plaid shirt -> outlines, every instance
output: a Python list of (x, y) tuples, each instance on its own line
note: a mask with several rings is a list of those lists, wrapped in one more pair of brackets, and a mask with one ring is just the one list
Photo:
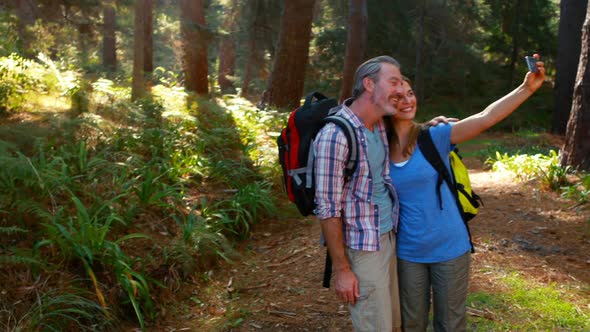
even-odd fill
[[(329, 123), (323, 127), (316, 137), (313, 148), (315, 156), (314, 168), (316, 189), (315, 198), (316, 207), (315, 214), (319, 219), (336, 218), (342, 218), (343, 224), (344, 243), (350, 248), (355, 250), (376, 251), (380, 249), (379, 237), (379, 206), (372, 203), (372, 178), (367, 153), (367, 146), (366, 137), (362, 129), (364, 125), (358, 117), (344, 104), (338, 114), (350, 122), (356, 133), (359, 144), (359, 158), (357, 168), (350, 181), (344, 182), (344, 165), (348, 152), (347, 140), (343, 132), (334, 123)], [(383, 173), (381, 175), (393, 201), (393, 222), (394, 230), (397, 230), (399, 211), (399, 202), (389, 174), (389, 158), (385, 157), (384, 162)], [(389, 155), (389, 147), (384, 125), (380, 120), (375, 126), (379, 131), (387, 156)]]

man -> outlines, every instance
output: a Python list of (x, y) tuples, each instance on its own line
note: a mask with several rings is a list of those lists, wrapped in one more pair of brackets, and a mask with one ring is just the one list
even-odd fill
[(355, 331), (386, 331), (399, 330), (401, 326), (397, 275), (395, 233), (397, 226), (399, 208), (397, 196), (389, 175), (389, 148), (382, 117), (395, 114), (398, 98), (403, 92), (403, 82), (399, 63), (390, 56), (380, 56), (364, 62), (356, 71), (352, 99), (345, 102), (338, 114), (348, 120), (356, 131), (359, 144), (359, 158), (357, 168), (349, 181), (344, 181), (344, 165), (348, 151), (347, 141), (343, 132), (333, 124), (327, 124), (318, 134), (314, 143), (316, 186), (316, 216), (320, 219), (323, 234), (333, 262), (334, 286), (337, 296), (348, 305)]

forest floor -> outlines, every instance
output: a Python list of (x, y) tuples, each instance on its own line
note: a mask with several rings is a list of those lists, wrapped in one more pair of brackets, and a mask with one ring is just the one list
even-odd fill
[[(314, 218), (289, 217), (270, 220), (254, 228), (251, 238), (239, 244), (240, 258), (194, 278), (194, 283), (184, 285), (173, 293), (176, 303), (171, 303), (167, 312), (163, 312), (154, 330), (165, 331), (351, 331), (351, 325), (346, 307), (337, 300), (333, 290), (321, 288), (326, 249), (319, 246), (320, 226)], [(513, 175), (497, 173), (485, 169), (480, 159), (466, 158), (474, 188), (483, 199), (485, 206), (470, 224), (477, 252), (473, 254), (469, 289), (470, 293), (500, 294), (507, 291), (502, 279), (510, 275), (517, 275), (536, 285), (553, 285), (562, 290), (576, 289), (566, 297), (588, 316), (590, 309), (590, 211), (576, 207), (574, 202), (561, 198), (558, 193), (542, 190), (538, 181), (518, 182)], [(497, 324), (515, 322), (523, 317), (505, 312), (494, 312), (493, 307), (479, 306), (478, 302), (468, 302), (470, 330), (477, 330), (483, 319)], [(488, 134), (487, 138), (508, 142), (513, 139), (509, 134)]]
[[(326, 250), (319, 245), (320, 226), (315, 218), (300, 218), (292, 205), (282, 206), (278, 217), (254, 226), (250, 238), (239, 243), (236, 249), (240, 256), (231, 263), (224, 263), (213, 269), (195, 274), (185, 282), (176, 283), (158, 292), (158, 317), (149, 331), (351, 331), (351, 326), (347, 307), (336, 298), (333, 289), (321, 288)], [(553, 286), (561, 291), (565, 300), (575, 305), (586, 317), (590, 316), (590, 208), (576, 206), (575, 202), (560, 197), (559, 193), (542, 190), (539, 181), (518, 182), (512, 174), (492, 172), (472, 152), (487, 148), (478, 143), (461, 147), (470, 171), (474, 189), (482, 197), (485, 204), (480, 213), (470, 224), (476, 249), (472, 259), (468, 306), (468, 322), (470, 330), (495, 330), (481, 326), (505, 326), (523, 319), (518, 307), (500, 306), (473, 300), (476, 294), (501, 294), (510, 292), (504, 278), (516, 275), (525, 279), (536, 287)], [(512, 134), (483, 134), (478, 141), (517, 146), (523, 143)], [(3, 123), (14, 126), (32, 123), (33, 129), (39, 130), (32, 120), (21, 114)], [(560, 138), (545, 135), (536, 139), (557, 147), (562, 143)], [(141, 228), (141, 232), (148, 233), (157, 241), (170, 241), (155, 230)], [(120, 327), (126, 331), (138, 330), (132, 324)], [(590, 331), (590, 320), (585, 330)], [(553, 328), (559, 331), (572, 329)], [(22, 145), (32, 144), (23, 140)]]

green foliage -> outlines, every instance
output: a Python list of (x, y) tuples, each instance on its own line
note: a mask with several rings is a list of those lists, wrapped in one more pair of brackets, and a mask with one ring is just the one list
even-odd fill
[(41, 261), (33, 257), (27, 255), (17, 254), (11, 254), (9, 255), (0, 255), (0, 267), (6, 268), (12, 266), (19, 265), (32, 266), (36, 266), (43, 265)]
[[(54, 290), (45, 293), (39, 294), (36, 300), (33, 304), (22, 317), (7, 317), (8, 319), (1, 321), (0, 324), (6, 331), (65, 331), (69, 330), (86, 331), (97, 331), (106, 330), (112, 328), (108, 313), (97, 303), (89, 298), (93, 295), (84, 289), (75, 288)], [(11, 314), (10, 310), (0, 310), (0, 317)]]
[(0, 111), (13, 110), (17, 110), (22, 107), (25, 102), (29, 102), (28, 98), (40, 98), (39, 94), (53, 93), (57, 96), (69, 94), (77, 88), (78, 84), (79, 74), (70, 70), (64, 70), (58, 67), (58, 65), (45, 55), (41, 53), (38, 56), (39, 62), (23, 58), (16, 54), (12, 54), (6, 57), (0, 57), (0, 104), (2, 108)]
[(31, 68), (35, 65), (32, 61), (22, 58), (15, 54), (13, 54), (7, 57), (0, 58), (0, 112), (19, 107), (24, 100), (24, 92), (31, 90), (39, 84), (39, 80), (30, 73)]
[(262, 217), (271, 216), (276, 213), (276, 208), (271, 195), (270, 187), (268, 183), (260, 182), (250, 184), (239, 189), (231, 198), (222, 200), (216, 203), (203, 206), (202, 213), (203, 218), (216, 229), (228, 234), (232, 234), (240, 239), (244, 239), (248, 237), (252, 225), (259, 222)]
[(169, 208), (173, 207), (173, 203), (165, 201), (168, 198), (173, 199), (179, 199), (179, 188), (173, 185), (168, 184), (162, 181), (166, 173), (163, 173), (156, 176), (151, 168), (147, 167), (143, 169), (143, 171), (128, 184), (124, 187), (129, 187), (138, 199), (140, 206), (147, 208), (148, 207), (152, 207)]
[[(27, 316), (7, 329), (22, 330), (107, 330), (118, 305), (132, 309), (143, 329), (154, 318), (153, 285), (159, 285), (141, 252), (124, 242), (145, 235), (135, 234), (137, 226), (152, 232), (167, 227), (172, 218), (181, 231), (172, 244), (156, 244), (170, 250), (170, 261), (186, 275), (232, 256), (231, 241), (247, 238), (253, 225), (278, 213), (273, 198), (281, 189), (281, 170), (276, 158), (276, 137), (288, 114), (258, 109), (245, 99), (227, 95), (215, 100), (191, 99), (182, 86), (179, 5), (154, 7), (154, 65), (152, 98), (131, 103), (129, 81), (133, 57), (133, 9), (129, 1), (117, 2), (117, 54), (120, 71), (101, 78), (100, 47), (101, 5), (95, 0), (69, 2), (64, 20), (62, 5), (49, 1), (35, 2), (38, 19), (24, 30), (30, 38), (27, 55), (42, 53), (33, 61), (14, 54), (18, 40), (17, 18), (8, 10), (0, 12), (0, 111), (32, 111), (21, 118), (29, 121), (0, 126), (0, 211), (10, 216), (11, 224), (0, 226), (0, 238), (11, 238), (10, 246), (3, 244), (0, 267), (27, 269), (42, 275), (55, 267), (87, 277), (83, 286), (93, 289), (93, 295), (62, 289), (38, 297)], [(479, 111), (508, 91), (510, 49), (515, 38), (522, 35), (517, 48), (516, 80), (525, 71), (521, 56), (536, 51), (544, 56), (550, 76), (555, 51), (556, 3), (545, 0), (507, 1), (434, 1), (416, 2), (395, 0), (388, 2), (369, 1), (369, 37), (365, 58), (389, 53), (401, 62), (404, 74), (417, 79), (421, 87), (420, 117), (429, 119), (435, 114), (464, 117)], [(241, 86), (250, 54), (257, 58), (250, 73), (253, 100), (266, 87), (280, 22), (281, 1), (254, 1), (236, 1), (241, 13), (233, 30), (218, 32), (229, 2), (211, 1), (207, 6), (207, 26), (213, 39), (209, 49), (210, 81), (216, 77), (217, 37), (231, 32), (236, 39), (236, 86)], [(319, 2), (313, 27), (305, 90), (317, 89), (337, 98), (343, 65), (347, 24), (347, 2), (332, 0)], [(497, 167), (524, 174), (523, 179), (539, 175), (548, 187), (564, 189), (563, 195), (585, 204), (589, 191), (588, 176), (557, 166), (555, 154), (539, 143), (539, 147), (496, 155)], [(551, 86), (546, 85), (508, 119), (495, 127), (500, 130), (539, 129), (548, 127), (553, 106)], [(511, 305), (502, 298), (481, 297), (473, 301), (500, 311)], [(71, 97), (71, 121), (60, 116), (63, 96)], [(122, 298), (103, 297), (102, 290), (115, 286)], [(183, 211), (196, 200), (201, 202), (188, 215)], [(242, 325), (242, 317), (234, 317), (230, 327)], [(518, 15), (515, 4), (523, 5), (521, 12), (532, 15)], [(548, 327), (523, 325), (525, 330)], [(530, 154), (521, 159), (510, 154)], [(522, 329), (503, 324), (502, 329)], [(571, 185), (564, 180), (577, 176)]]
[(475, 151), (472, 154), (484, 160), (495, 157), (497, 152), (501, 152), (508, 155), (519, 155), (523, 154), (528, 155), (535, 155), (539, 154), (544, 155), (550, 155), (552, 150), (555, 150), (555, 146), (551, 146), (543, 143), (537, 144), (530, 144), (524, 145), (520, 144), (508, 145), (499, 142), (495, 140), (475, 140), (460, 144), (466, 146), (472, 144), (484, 144), (486, 148)]
[(2, 36), (2, 39), (0, 39), (0, 57), (9, 55), (17, 52), (17, 48), (18, 38), (16, 26), (17, 24), (17, 18), (8, 11), (2, 10), (0, 13), (0, 36)]
[(472, 326), (474, 331), (521, 330), (553, 330), (557, 329), (576, 330), (585, 330), (590, 328), (590, 319), (588, 311), (577, 306), (570, 293), (568, 288), (563, 289), (554, 284), (546, 285), (540, 285), (527, 280), (521, 276), (513, 273), (497, 280), (505, 287), (506, 291), (499, 294), (490, 294), (482, 292), (474, 293), (468, 296), (468, 306), (494, 315), (495, 319), (491, 320), (480, 318), (472, 318), (468, 324)]
[(558, 190), (568, 183), (566, 175), (567, 176), (573, 169), (569, 166), (564, 167), (560, 165), (554, 164), (550, 164), (547, 170), (540, 169), (541, 180), (544, 186), (554, 191)]
[(28, 230), (15, 226), (10, 226), (8, 227), (0, 227), (0, 235), (6, 234), (7, 235), (13, 235), (19, 233), (27, 233), (28, 231)]
[[(539, 178), (543, 187), (555, 191), (561, 191), (562, 197), (572, 199), (581, 205), (587, 203), (590, 196), (590, 175), (583, 172), (576, 172), (569, 166), (561, 166), (558, 155), (554, 150), (550, 150), (547, 154), (540, 153), (534, 154), (520, 154), (518, 153), (511, 155), (507, 153), (502, 154), (496, 150), (496, 158), (487, 158), (486, 163), (492, 165), (493, 171), (508, 171), (514, 174), (520, 180), (525, 181), (534, 178)], [(532, 151), (539, 151), (539, 146), (533, 146)], [(570, 182), (570, 178), (575, 178), (576, 180)]]
[(61, 253), (66, 259), (75, 258), (80, 259), (86, 266), (92, 266), (95, 262), (95, 258), (99, 262), (103, 260), (105, 255), (111, 248), (111, 242), (106, 237), (110, 229), (113, 222), (123, 222), (120, 216), (119, 217), (111, 207), (111, 202), (108, 202), (94, 208), (87, 209), (85, 205), (76, 197), (72, 197), (76, 212), (75, 217), (66, 215), (66, 211), (62, 208), (56, 213), (52, 223), (45, 224), (45, 232), (49, 240), (59, 248)]
[[(0, 265), (32, 269), (41, 274), (53, 263), (64, 269), (87, 277), (100, 306), (104, 311), (115, 303), (103, 294), (105, 287), (117, 286), (123, 296), (116, 305), (132, 309), (140, 325), (145, 328), (154, 318), (153, 285), (160, 285), (145, 268), (147, 259), (138, 254), (131, 259), (121, 242), (145, 235), (135, 234), (125, 235), (132, 224), (143, 220), (140, 216), (166, 220), (172, 212), (184, 209), (186, 196), (191, 195), (197, 190), (208, 190), (201, 180), (220, 186), (219, 195), (213, 194), (209, 204), (205, 199), (197, 211), (173, 216), (183, 235), (170, 245), (170, 262), (188, 276), (195, 270), (208, 268), (220, 259), (229, 260), (233, 254), (230, 240), (246, 238), (252, 225), (276, 213), (269, 183), (257, 182), (264, 178), (271, 179), (269, 171), (276, 162), (274, 140), (268, 140), (267, 133), (277, 131), (285, 117), (273, 112), (260, 112), (243, 99), (237, 98), (221, 103), (200, 100), (189, 109), (170, 105), (162, 105), (163, 97), (132, 103), (125, 100), (127, 93), (112, 81), (97, 79), (84, 93), (88, 103), (86, 113), (79, 115), (77, 121), (61, 122), (69, 127), (55, 127), (62, 135), (37, 143), (25, 155), (18, 145), (0, 141), (0, 160), (4, 166), (0, 169), (0, 209), (17, 216), (23, 227), (3, 227), (0, 233), (23, 234), (36, 245), (32, 252), (8, 247), (0, 258)], [(46, 260), (39, 260), (38, 253), (54, 253)], [(180, 94), (170, 89), (161, 89), (179, 99)], [(31, 232), (30, 218), (36, 220), (36, 232)]]
[(12, 154), (8, 153), (0, 153), (0, 159), (4, 167), (0, 169), (0, 194), (1, 200), (0, 207), (10, 208), (24, 214), (32, 214), (42, 218), (47, 215), (47, 209), (38, 201), (49, 197), (53, 200), (50, 190), (56, 185), (64, 180), (63, 174), (59, 172), (61, 164), (60, 159), (55, 159), (49, 162), (44, 158), (44, 154), (40, 154), (33, 159), (29, 158), (18, 152)]
[[(0, 267), (5, 267), (21, 265), (33, 267), (41, 266), (43, 264), (38, 257), (37, 258), (34, 251), (26, 248), (20, 248), (12, 246), (7, 248), (4, 244), (9, 242), (2, 240), (6, 237), (12, 239), (13, 241), (18, 239), (20, 235), (25, 235), (30, 232), (22, 227), (14, 226), (0, 226)], [(0, 210), (0, 214), (6, 212), (1, 210)]]
[(578, 174), (578, 180), (572, 184), (568, 184), (561, 187), (563, 197), (575, 200), (580, 204), (586, 204), (590, 199), (590, 174), (585, 173)]
[(500, 152), (496, 152), (496, 159), (490, 158), (485, 163), (491, 165), (494, 171), (508, 171), (513, 173), (520, 180), (525, 181), (545, 174), (547, 175), (546, 180), (549, 183), (561, 180), (555, 178), (556, 172), (548, 173), (551, 168), (554, 168), (559, 165), (559, 161), (558, 154), (553, 150), (551, 150), (549, 155), (538, 154), (534, 155), (522, 154), (510, 156), (506, 153), (502, 154)]
[(80, 73), (72, 70), (66, 69), (64, 64), (59, 64), (43, 53), (39, 53), (37, 58), (44, 66), (43, 82), (48, 90), (57, 92), (62, 95), (67, 95), (72, 93), (79, 85)]
[(489, 16), (486, 17), (485, 25), (487, 28), (486, 49), (492, 57), (496, 57), (501, 61), (508, 62), (510, 58), (510, 53), (514, 44), (518, 47), (519, 55), (519, 65), (525, 66), (520, 60), (524, 54), (531, 54), (535, 52), (542, 54), (549, 60), (555, 59), (556, 51), (556, 28), (558, 20), (557, 11), (557, 2), (549, 0), (525, 0), (517, 2), (509, 1), (486, 1), (485, 5), (489, 11)]
[[(16, 266), (28, 266), (35, 270), (46, 264), (34, 249), (24, 248), (12, 247), (4, 250), (4, 254), (0, 254), (0, 267), (5, 268), (12, 268)], [(18, 227), (13, 226), (11, 227), (0, 227), (0, 235), (5, 234), (9, 235), (19, 233), (26, 233), (29, 231)], [(4, 246), (0, 246), (1, 249)]]
[[(327, 95), (332, 96), (337, 98), (340, 91), (340, 83), (344, 62), (344, 57), (342, 56), (345, 52), (346, 30), (345, 25), (318, 24), (313, 26), (314, 35), (317, 37), (312, 40), (313, 46), (310, 51), (310, 72), (308, 78), (306, 76), (305, 91), (321, 91)], [(332, 17), (322, 19), (322, 22), (335, 19)]]
[(262, 111), (254, 107), (243, 99), (230, 97), (225, 97), (220, 104), (230, 111), (235, 122), (238, 126), (241, 140), (244, 147), (242, 151), (252, 161), (254, 169), (261, 174), (263, 179), (271, 184), (276, 191), (282, 191), (282, 172), (278, 162), (276, 140), (282, 128), (286, 123), (288, 117), (288, 113), (280, 112), (273, 110), (268, 110)]
[(48, 244), (55, 244), (66, 261), (73, 259), (78, 260), (83, 266), (86, 273), (93, 283), (99, 300), (105, 302), (98, 284), (95, 271), (97, 267), (111, 267), (119, 284), (128, 296), (128, 300), (134, 308), (137, 319), (143, 328), (145, 321), (145, 313), (152, 315), (153, 305), (151, 301), (149, 285), (145, 277), (132, 268), (132, 260), (119, 248), (119, 243), (133, 238), (143, 238), (147, 236), (140, 234), (128, 234), (113, 242), (107, 239), (111, 226), (115, 222), (123, 222), (122, 218), (113, 211), (111, 202), (107, 202), (89, 210), (77, 197), (72, 197), (77, 216), (67, 216), (64, 209), (58, 210), (52, 222), (44, 225)]
[(226, 238), (221, 233), (214, 231), (212, 225), (208, 224), (205, 219), (196, 214), (194, 207), (188, 214), (179, 216), (175, 215), (173, 217), (181, 231), (181, 237), (173, 242), (171, 246), (171, 257), (175, 263), (182, 267), (183, 276), (186, 277), (192, 274), (200, 268), (206, 268), (215, 258), (219, 258), (229, 261), (234, 252)]
[(255, 171), (250, 168), (245, 162), (249, 162), (245, 160), (236, 161), (232, 160), (219, 160), (209, 165), (208, 174), (209, 179), (213, 181), (211, 182), (225, 184), (232, 188), (238, 188), (246, 184), (259, 179), (259, 177)]

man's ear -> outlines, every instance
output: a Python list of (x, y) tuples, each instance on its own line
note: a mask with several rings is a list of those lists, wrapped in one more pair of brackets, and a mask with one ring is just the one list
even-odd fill
[(372, 92), (374, 88), (374, 84), (373, 80), (369, 77), (364, 77), (363, 80), (363, 84), (366, 91), (371, 92)]

